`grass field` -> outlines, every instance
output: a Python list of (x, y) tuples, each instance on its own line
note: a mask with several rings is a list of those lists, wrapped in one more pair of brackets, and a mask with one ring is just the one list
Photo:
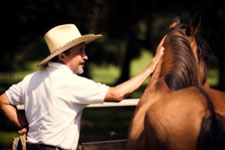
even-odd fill
[[(104, 83), (108, 84), (112, 84), (113, 83), (119, 78), (120, 74), (120, 70), (118, 67), (111, 65), (100, 66), (93, 64), (91, 64), (90, 71), (91, 75), (95, 81)], [(141, 71), (145, 68), (152, 58), (152, 54), (146, 51), (142, 51), (142, 52), (139, 58), (135, 59), (133, 59), (130, 66), (131, 68), (130, 76), (132, 77)]]
[(12, 144), (13, 138), (13, 137), (17, 137), (19, 135), (14, 131), (0, 131), (0, 150), (7, 148), (10, 148)]
[[(105, 110), (106, 109), (85, 109), (83, 116), (81, 131), (81, 140), (90, 140), (97, 139), (96, 136), (97, 134), (100, 141), (103, 138), (107, 139), (111, 139), (119, 137), (125, 137), (127, 132), (128, 125), (133, 112), (134, 108), (123, 108), (113, 108)], [(95, 81), (104, 83), (109, 84), (113, 84), (117, 80), (120, 75), (120, 69), (117, 67), (112, 65), (98, 66), (94, 64), (90, 64), (90, 73)], [(38, 69), (34, 66), (38, 62), (33, 62), (28, 64), (29, 70), (25, 71), (10, 73), (6, 73), (0, 72), (0, 92), (3, 92), (11, 84), (17, 82), (22, 79), (25, 75)], [(131, 63), (131, 72), (130, 76), (132, 77), (145, 68), (152, 58), (152, 54), (146, 51), (143, 51), (138, 59), (134, 59)], [(0, 130), (0, 149), (6, 145), (11, 145), (12, 139), (14, 137), (17, 135), (16, 131), (5, 132)], [(209, 70), (208, 75), (208, 80), (211, 86), (215, 86), (218, 82), (218, 72), (215, 70)], [(146, 81), (142, 87), (138, 91), (131, 95), (131, 97), (136, 98), (140, 97), (148, 81)]]

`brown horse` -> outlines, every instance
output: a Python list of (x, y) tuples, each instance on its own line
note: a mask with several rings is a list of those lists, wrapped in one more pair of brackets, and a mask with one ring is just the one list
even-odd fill
[(170, 30), (160, 43), (157, 50), (162, 46), (165, 48), (163, 56), (155, 71), (152, 76), (151, 80), (144, 92), (136, 109), (132, 120), (130, 126), (127, 149), (130, 150), (210, 150), (225, 149), (225, 93), (223, 92), (212, 89), (208, 86), (206, 75), (207, 70), (206, 63), (208, 45), (197, 32), (199, 27), (201, 18), (197, 14), (189, 25), (181, 24), (178, 17), (173, 20), (170, 26)]

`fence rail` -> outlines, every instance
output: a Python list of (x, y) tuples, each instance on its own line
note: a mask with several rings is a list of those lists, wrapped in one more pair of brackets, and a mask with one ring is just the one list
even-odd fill
[[(107, 107), (119, 107), (132, 106), (136, 106), (138, 104), (139, 100), (140, 99), (125, 99), (122, 101), (117, 103), (113, 102), (105, 102), (101, 104), (91, 104), (86, 107), (88, 108), (92, 108)], [(24, 110), (24, 105), (17, 105), (17, 109), (22, 110)]]

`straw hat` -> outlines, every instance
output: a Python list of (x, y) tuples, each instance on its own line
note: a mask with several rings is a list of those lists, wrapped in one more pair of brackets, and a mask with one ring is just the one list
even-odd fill
[(38, 67), (46, 63), (54, 57), (63, 52), (74, 46), (75, 46), (83, 42), (85, 42), (85, 44), (87, 44), (103, 36), (100, 34), (96, 34), (98, 35), (93, 34), (81, 35), (76, 25), (72, 24), (66, 24), (64, 25), (60, 25), (55, 27), (51, 29), (46, 33), (44, 37), (50, 51), (50, 55), (44, 59), (37, 65)]

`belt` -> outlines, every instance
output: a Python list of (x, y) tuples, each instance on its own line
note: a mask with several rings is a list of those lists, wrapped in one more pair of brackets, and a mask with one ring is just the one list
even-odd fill
[(56, 146), (43, 144), (36, 144), (26, 143), (26, 146), (27, 150), (64, 150), (61, 148)]

